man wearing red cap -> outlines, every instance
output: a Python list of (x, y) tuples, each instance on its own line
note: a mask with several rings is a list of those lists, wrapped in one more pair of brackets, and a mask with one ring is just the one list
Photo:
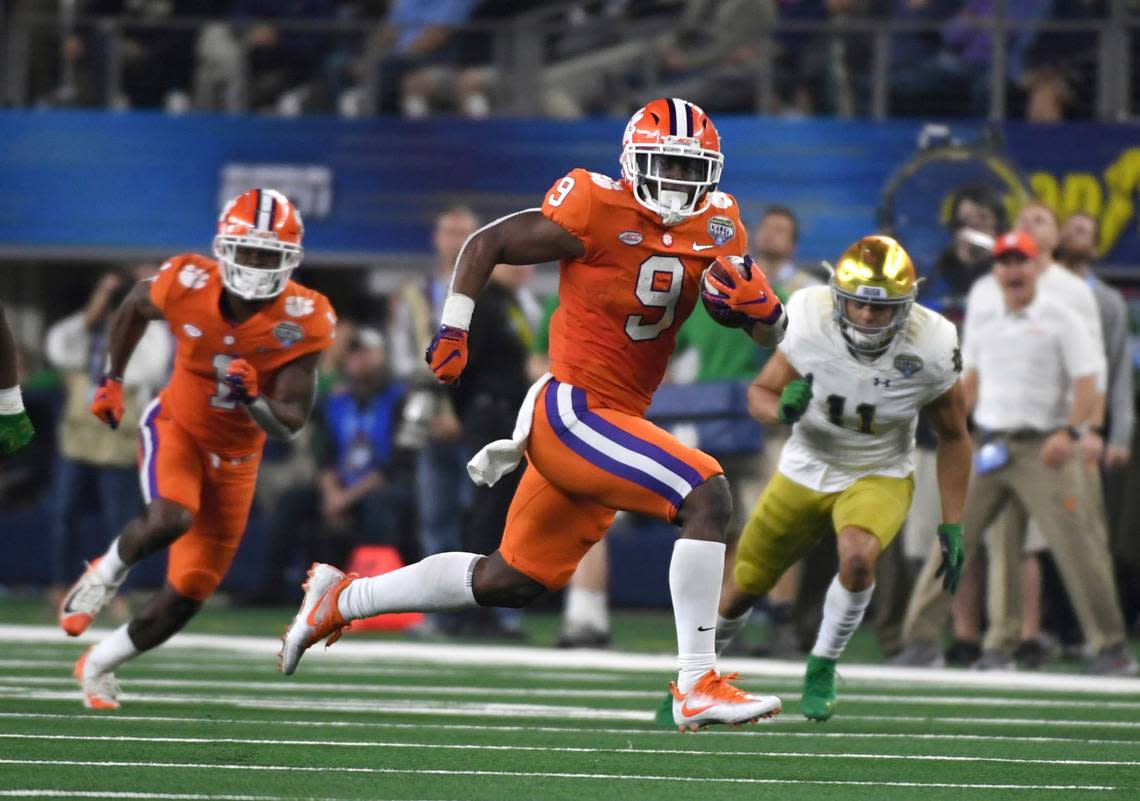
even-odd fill
[[(999, 312), (975, 316), (976, 308), (968, 308), (964, 350), (966, 400), (982, 433), (983, 445), (978, 449), (963, 521), (966, 561), (977, 544), (977, 534), (992, 524), (1012, 500), (1032, 516), (1053, 553), (1090, 649), (1098, 657), (1093, 666), (1112, 664), (1115, 673), (1136, 672), (1136, 663), (1126, 652), (1124, 625), (1116, 600), (1104, 529), (1093, 526), (1092, 511), (1079, 495), (1082, 465), (1077, 457), (1081, 428), (1094, 418), (1102, 398), (1098, 391), (1098, 373), (1104, 357), (1088, 326), (1055, 292), (1045, 292), (1036, 264), (1042, 256), (1034, 239), (1022, 229), (999, 236), (994, 249), (995, 265), (990, 279), (1001, 295)], [(927, 590), (938, 562), (927, 562), (908, 610), (908, 635), (939, 639), (950, 600)], [(1007, 590), (1000, 581), (991, 594), (1000, 595)]]

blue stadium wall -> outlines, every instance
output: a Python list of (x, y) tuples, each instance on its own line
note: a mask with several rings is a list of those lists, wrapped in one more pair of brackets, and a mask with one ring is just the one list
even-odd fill
[[(459, 199), (488, 217), (539, 204), (543, 192), (574, 165), (616, 176), (623, 120), (607, 119), (566, 122), (501, 119), (477, 122), (441, 118), (420, 122), (386, 119), (347, 121), (325, 117), (290, 119), (204, 115), (177, 117), (146, 113), (0, 111), (0, 253), (174, 252), (206, 247), (222, 196), (253, 183), (271, 184), (297, 197), (306, 215), (308, 252), (317, 259), (348, 261), (427, 252), (432, 213)], [(911, 121), (886, 122), (726, 118), (719, 121), (727, 162), (722, 188), (738, 197), (746, 217), (754, 218), (767, 203), (791, 205), (802, 216), (801, 258), (832, 259), (850, 242), (874, 228), (882, 188), (890, 174), (914, 156), (922, 124)], [(1007, 161), (1024, 182), (1064, 211), (1085, 208), (1101, 217), (1110, 235), (1109, 263), (1140, 265), (1140, 242), (1134, 206), (1140, 182), (1140, 126), (1089, 124), (1050, 126), (1006, 124), (996, 130)], [(946, 199), (942, 192), (916, 192), (909, 199), (929, 218)], [(981, 124), (954, 124), (951, 134), (969, 143), (981, 137)]]

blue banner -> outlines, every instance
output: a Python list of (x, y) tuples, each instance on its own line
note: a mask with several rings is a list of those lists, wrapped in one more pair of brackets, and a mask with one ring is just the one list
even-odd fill
[[(432, 216), (446, 205), (462, 201), (487, 218), (537, 204), (548, 187), (575, 165), (616, 176), (624, 121), (613, 118), (572, 122), (499, 119), (479, 122), (442, 118), (419, 122), (382, 118), (350, 121), (324, 117), (289, 119), (211, 115), (168, 116), (155, 113), (0, 111), (0, 249), (8, 253), (22, 249), (86, 252), (119, 249), (164, 253), (207, 248), (222, 199), (254, 184), (272, 185), (295, 198), (306, 216), (306, 251), (316, 260), (363, 261), (390, 254), (428, 253)], [(801, 260), (833, 259), (848, 243), (873, 230), (887, 177), (914, 158), (922, 125), (914, 120), (889, 122), (726, 118), (719, 121), (727, 161), (722, 188), (738, 197), (746, 218), (754, 220), (767, 203), (787, 204), (801, 216)], [(1043, 127), (1004, 125), (1008, 169), (1061, 210), (1089, 209), (1104, 221), (1110, 263), (1140, 264), (1140, 243), (1134, 206), (1140, 175), (1140, 126), (1086, 124)], [(926, 201), (935, 212), (956, 181), (952, 169)], [(978, 136), (980, 125), (956, 126), (954, 133), (967, 139)]]

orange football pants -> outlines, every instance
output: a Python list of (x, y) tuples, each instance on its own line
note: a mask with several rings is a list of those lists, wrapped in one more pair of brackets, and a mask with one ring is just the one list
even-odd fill
[(564, 587), (588, 549), (603, 537), (618, 510), (630, 511), (672, 522), (688, 493), (723, 470), (713, 457), (683, 444), (669, 433), (640, 416), (592, 405), (586, 391), (552, 379), (543, 389), (536, 402), (527, 452), (529, 462), (508, 513), (500, 551), (508, 564), (552, 590)]
[(140, 478), (144, 500), (148, 503), (160, 498), (183, 506), (193, 514), (194, 521), (190, 529), (168, 548), (167, 582), (181, 594), (197, 600), (205, 600), (215, 591), (228, 571), (243, 536), (253, 500), (260, 457), (260, 450), (236, 457), (219, 455), (200, 448), (191, 436), (164, 411), (160, 396), (148, 406), (140, 425)]

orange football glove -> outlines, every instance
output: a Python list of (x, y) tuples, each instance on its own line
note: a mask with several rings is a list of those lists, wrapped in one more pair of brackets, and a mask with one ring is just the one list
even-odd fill
[(442, 384), (451, 384), (459, 378), (468, 360), (468, 332), (459, 328), (442, 325), (425, 352), (425, 359), (432, 371)]
[(113, 429), (117, 429), (120, 423), (124, 413), (123, 386), (121, 380), (106, 376), (96, 391), (90, 409), (93, 414)]
[(224, 377), (224, 381), (230, 390), (229, 399), (248, 405), (257, 400), (259, 394), (257, 372), (253, 365), (247, 361), (239, 358), (230, 362)]
[(778, 320), (782, 312), (782, 306), (763, 272), (748, 254), (743, 257), (721, 256), (702, 275), (701, 292), (707, 306), (711, 306), (725, 316), (738, 319), (742, 327), (748, 327), (754, 323), (772, 324)]

